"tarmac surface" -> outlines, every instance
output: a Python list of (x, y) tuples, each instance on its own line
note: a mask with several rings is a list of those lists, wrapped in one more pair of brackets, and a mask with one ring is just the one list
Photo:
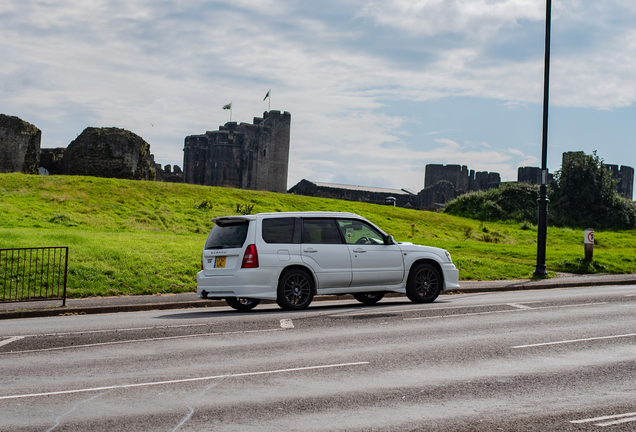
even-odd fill
[[(0, 320), (5, 319), (27, 318), (72, 315), (126, 312), (168, 309), (201, 308), (227, 306), (224, 300), (200, 300), (195, 293), (183, 293), (181, 294), (169, 294), (137, 296), (98, 297), (75, 299), (67, 299), (65, 307), (60, 300), (4, 303), (0, 303)], [(556, 278), (535, 280), (477, 281), (460, 281), (461, 289), (443, 291), (442, 295), (464, 294), (471, 293), (505, 291), (585, 287), (594, 286), (636, 285), (636, 274), (613, 275), (601, 274), (588, 275), (560, 274)], [(353, 299), (349, 294), (342, 296), (315, 296), (314, 301)], [(396, 296), (403, 296), (400, 294), (388, 294), (387, 297)], [(275, 302), (261, 302), (265, 304)]]

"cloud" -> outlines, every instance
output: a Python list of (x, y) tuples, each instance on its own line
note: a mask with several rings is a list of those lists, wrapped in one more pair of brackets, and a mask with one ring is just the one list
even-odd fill
[[(181, 165), (184, 136), (216, 129), (230, 119), (220, 106), (233, 101), (233, 121), (248, 122), (268, 108), (262, 96), (272, 88), (271, 108), (292, 112), (291, 185), (303, 178), (326, 181), (342, 178), (357, 184), (419, 188), (426, 163), (468, 164), (471, 169), (501, 172), (503, 178), (516, 179), (516, 167), (537, 159), (495, 143), (499, 131), (481, 131), (487, 127), (471, 125), (471, 114), (462, 113), (449, 127), (433, 124), (419, 134), (410, 128), (422, 114), (418, 111), (423, 101), (441, 101), (461, 97), (496, 100), (513, 112), (541, 103), (543, 94), (543, 2), (532, 0), (415, 0), (301, 2), (276, 0), (155, 1), (4, 0), (0, 6), (0, 43), (4, 50), (0, 78), (0, 111), (19, 116), (43, 129), (43, 147), (66, 146), (86, 126), (117, 126), (129, 129), (147, 139), (158, 162)], [(572, 0), (555, 1), (551, 98), (552, 105), (611, 110), (632, 105), (636, 99), (636, 30), (632, 29), (636, 13), (634, 1), (612, 0), (591, 3)], [(398, 112), (396, 106), (409, 104), (408, 112)]]

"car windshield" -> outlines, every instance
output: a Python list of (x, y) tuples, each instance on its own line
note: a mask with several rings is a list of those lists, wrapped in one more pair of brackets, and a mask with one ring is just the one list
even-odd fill
[(206, 241), (205, 250), (214, 249), (242, 248), (246, 238), (249, 222), (247, 221), (218, 221), (211, 231)]

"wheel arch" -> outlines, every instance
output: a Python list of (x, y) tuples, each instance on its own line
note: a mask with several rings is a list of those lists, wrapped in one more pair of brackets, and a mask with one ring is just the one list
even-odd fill
[(439, 273), (442, 280), (442, 289), (444, 289), (445, 284), (445, 280), (444, 273), (440, 264), (436, 260), (432, 259), (423, 258), (417, 260), (413, 262), (410, 268), (406, 280), (408, 281), (410, 277), (412, 271), (417, 265), (422, 264), (429, 264), (436, 268)]
[(316, 295), (317, 287), (317, 280), (312, 270), (308, 267), (303, 265), (297, 264), (293, 264), (284, 268), (281, 272), (278, 277), (278, 283), (281, 277), (286, 271), (291, 270), (299, 270), (303, 271), (309, 275), (312, 281), (312, 286), (313, 284), (312, 290), (314, 295)]

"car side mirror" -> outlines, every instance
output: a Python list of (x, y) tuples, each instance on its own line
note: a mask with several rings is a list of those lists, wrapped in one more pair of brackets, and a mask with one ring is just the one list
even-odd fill
[(387, 245), (391, 245), (396, 243), (392, 235), (389, 235), (385, 237), (385, 244)]

